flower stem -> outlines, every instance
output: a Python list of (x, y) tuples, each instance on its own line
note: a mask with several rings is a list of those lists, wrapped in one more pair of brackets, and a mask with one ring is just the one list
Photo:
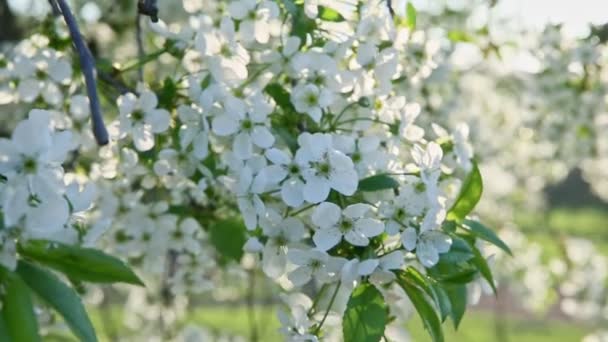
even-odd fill
[(341, 281), (337, 281), (336, 287), (333, 293), (327, 308), (322, 319), (319, 324), (315, 330), (314, 335), (318, 335), (323, 325), (336, 298), (341, 285)]

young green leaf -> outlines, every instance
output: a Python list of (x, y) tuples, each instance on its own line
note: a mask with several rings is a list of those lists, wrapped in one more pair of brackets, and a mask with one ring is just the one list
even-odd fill
[(388, 319), (388, 308), (382, 295), (373, 285), (366, 283), (362, 283), (354, 289), (349, 299), (343, 318), (343, 337), (344, 341), (357, 342), (375, 342), (380, 340), (384, 334), (385, 329)]
[(2, 299), (2, 315), (5, 325), (7, 335), (10, 336), (10, 340), (16, 342), (31, 342), (40, 341), (37, 318), (35, 314), (32, 300), (30, 290), (21, 278), (17, 274), (3, 270), (4, 274), (3, 284), (4, 288), (4, 295)]
[(426, 330), (429, 332), (433, 342), (442, 342), (444, 339), (440, 320), (432, 304), (430, 303), (425, 295), (425, 292), (413, 283), (407, 278), (402, 277), (397, 279), (398, 284), (401, 286), (407, 295), (421, 318)]
[(417, 13), (416, 9), (412, 3), (408, 1), (406, 9), (406, 13), (407, 23), (410, 30), (414, 30), (416, 26), (417, 17)]
[(399, 187), (399, 183), (393, 178), (387, 175), (383, 174), (373, 175), (374, 176), (367, 177), (359, 181), (358, 190), (367, 192), (372, 191), (376, 191), (390, 189), (394, 189)]
[(218, 252), (221, 253), (220, 262), (224, 264), (230, 261), (234, 261), (239, 262), (243, 254), (243, 247), (246, 241), (246, 228), (241, 220), (233, 219), (225, 219), (227, 220), (220, 221), (210, 227), (209, 233), (210, 241), (215, 247)]
[(318, 9), (319, 17), (321, 20), (333, 22), (341, 22), (345, 20), (345, 19), (340, 13), (333, 9), (328, 7), (322, 6), (318, 6)]
[(448, 286), (444, 288), (445, 291), (450, 301), (451, 314), (450, 315), (454, 325), (454, 328), (457, 329), (463, 317), (466, 310), (467, 302), (467, 297), (468, 293), (467, 290), (466, 285), (457, 285), (455, 286)]
[(474, 246), (472, 246), (474, 255), (473, 263), (479, 268), (479, 272), (490, 285), (492, 288), (495, 295), (496, 295), (497, 291), (493, 277), (492, 272), (486, 260), (478, 249)]
[(56, 276), (51, 272), (24, 261), (20, 261), (16, 271), (32, 291), (34, 292), (62, 316), (74, 334), (82, 341), (97, 341), (95, 331), (86, 311), (76, 291), (64, 283)]
[(459, 195), (455, 202), (447, 214), (447, 219), (450, 220), (461, 221), (473, 210), (480, 199), (483, 191), (483, 186), (481, 174), (476, 163), (474, 163), (471, 171), (467, 176), (463, 184)]
[(142, 282), (126, 264), (119, 259), (95, 249), (79, 247), (60, 243), (42, 240), (32, 240), (19, 246), (19, 251), (22, 255), (39, 263), (57, 270), (74, 279), (87, 282), (100, 283), (110, 283), (121, 282), (143, 286)]
[(463, 227), (470, 231), (474, 235), (479, 238), (488, 242), (500, 248), (504, 251), (510, 255), (512, 255), (512, 252), (505, 242), (498, 237), (494, 231), (477, 221), (471, 220), (463, 220)]

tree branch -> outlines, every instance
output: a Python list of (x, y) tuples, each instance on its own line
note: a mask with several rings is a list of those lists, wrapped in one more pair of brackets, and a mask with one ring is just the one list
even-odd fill
[(56, 0), (67, 25), (75, 47), (79, 56), (80, 63), (84, 77), (90, 106), (93, 133), (98, 144), (103, 146), (109, 142), (108, 133), (102, 118), (99, 100), (96, 87), (95, 62), (93, 57), (82, 37), (75, 18), (65, 0)]
[(158, 13), (157, 0), (138, 0), (138, 13), (144, 15), (149, 16), (152, 21), (152, 22), (156, 22), (159, 20), (158, 17)]

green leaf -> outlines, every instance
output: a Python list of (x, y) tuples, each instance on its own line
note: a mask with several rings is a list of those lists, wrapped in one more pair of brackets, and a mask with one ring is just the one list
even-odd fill
[(280, 108), (288, 112), (295, 112), (295, 109), (291, 101), (289, 92), (281, 85), (277, 83), (272, 83), (265, 86), (264, 90), (268, 95), (272, 97), (272, 98)]
[(283, 5), (292, 18), (291, 35), (299, 37), (301, 40), (301, 44), (304, 44), (308, 35), (312, 33), (316, 27), (315, 21), (309, 18), (304, 12), (303, 3), (301, 2), (296, 2), (292, 0), (282, 0)]
[(20, 261), (16, 271), (29, 287), (34, 292), (62, 316), (74, 334), (82, 341), (97, 341), (95, 331), (86, 311), (76, 291), (64, 283), (56, 276), (50, 272), (25, 261)]
[(440, 342), (444, 341), (443, 333), (441, 327), (441, 322), (432, 304), (428, 301), (424, 291), (417, 286), (408, 279), (403, 277), (398, 277), (397, 280), (398, 284), (402, 287), (420, 316), (425, 327), (434, 342)]
[(477, 165), (474, 161), (471, 172), (468, 175), (463, 184), (459, 195), (452, 207), (448, 212), (447, 217), (448, 220), (454, 220), (459, 221), (464, 219), (475, 207), (481, 197), (483, 189), (482, 177)]
[(491, 286), (495, 295), (496, 295), (497, 291), (493, 277), (492, 272), (486, 260), (478, 249), (473, 245), (473, 252), (475, 256), (473, 260), (474, 264), (478, 267), (481, 274)]
[(452, 236), (452, 244), (449, 251), (440, 255), (440, 260), (444, 262), (451, 263), (455, 264), (465, 262), (471, 260), (474, 256), (473, 252), (468, 243), (463, 239), (456, 236)]
[(399, 183), (393, 178), (385, 174), (379, 174), (377, 175), (371, 176), (363, 179), (359, 181), (358, 188), (359, 191), (376, 191), (390, 189), (394, 189), (399, 187)]
[(443, 323), (447, 318), (447, 317), (451, 315), (452, 310), (451, 306), (450, 299), (447, 294), (443, 287), (438, 283), (432, 283), (431, 285), (436, 295), (436, 301), (438, 305), (441, 319)]
[(122, 282), (137, 285), (144, 285), (141, 281), (126, 264), (119, 259), (95, 249), (79, 247), (60, 243), (42, 240), (32, 240), (19, 246), (19, 251), (22, 255), (39, 263), (57, 270), (74, 279), (87, 282), (100, 283), (109, 283)]
[(456, 264), (446, 262), (440, 259), (440, 260), (436, 265), (431, 268), (427, 269), (430, 276), (437, 281), (441, 283), (458, 285), (462, 284), (466, 284), (476, 279), (479, 269), (468, 262), (463, 262)]
[(333, 9), (323, 6), (318, 6), (318, 9), (319, 17), (321, 20), (333, 22), (340, 22), (345, 21), (345, 19), (340, 13)]
[(450, 301), (451, 312), (450, 316), (453, 322), (455, 330), (456, 328), (457, 330), (466, 310), (468, 293), (466, 285), (460, 285), (456, 286), (449, 286), (444, 289)]
[(20, 277), (14, 273), (5, 271), (4, 278), (4, 295), (2, 299), (2, 315), (5, 325), (7, 334), (13, 342), (32, 342), (41, 340), (38, 331), (38, 324), (31, 297), (30, 290)]
[(343, 337), (344, 341), (355, 342), (375, 342), (380, 340), (384, 334), (385, 329), (388, 319), (388, 308), (381, 293), (372, 284), (362, 283), (354, 289), (349, 299), (343, 318)]
[(412, 3), (408, 1), (406, 9), (406, 13), (407, 23), (410, 30), (414, 30), (416, 26), (417, 17), (417, 13), (416, 9)]
[(477, 221), (471, 220), (464, 220), (463, 227), (468, 229), (472, 234), (479, 238), (488, 242), (500, 248), (504, 251), (510, 255), (512, 255), (512, 252), (505, 242), (498, 237), (495, 232)]
[(434, 301), (435, 307), (439, 309), (443, 322), (450, 312), (450, 306), (449, 299), (445, 293), (441, 288), (440, 284), (428, 276), (421, 273), (416, 269), (412, 267), (408, 267), (405, 271), (396, 271), (395, 273), (398, 278), (404, 278), (400, 281), (409, 281), (413, 283), (421, 289)]
[(0, 314), (0, 341), (11, 342), (11, 339), (9, 335), (8, 330), (6, 323), (2, 314)]
[(447, 36), (450, 41), (455, 42), (472, 42), (475, 40), (474, 39), (471, 35), (464, 31), (458, 30), (451, 30), (453, 31), (449, 31)]
[(246, 228), (241, 220), (233, 219), (225, 219), (227, 220), (220, 221), (210, 227), (209, 233), (210, 241), (221, 255), (220, 256), (220, 263), (225, 264), (230, 261), (234, 261), (239, 262), (243, 254), (243, 247), (246, 241)]

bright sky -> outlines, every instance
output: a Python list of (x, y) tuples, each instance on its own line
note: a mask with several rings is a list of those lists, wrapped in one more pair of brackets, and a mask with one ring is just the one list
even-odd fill
[(517, 18), (521, 20), (522, 25), (529, 27), (538, 27), (543, 25), (548, 22), (556, 23), (560, 22), (564, 23), (564, 29), (574, 34), (585, 33), (587, 23), (602, 24), (608, 22), (608, 0), (500, 0), (501, 9), (507, 13), (511, 13)]

